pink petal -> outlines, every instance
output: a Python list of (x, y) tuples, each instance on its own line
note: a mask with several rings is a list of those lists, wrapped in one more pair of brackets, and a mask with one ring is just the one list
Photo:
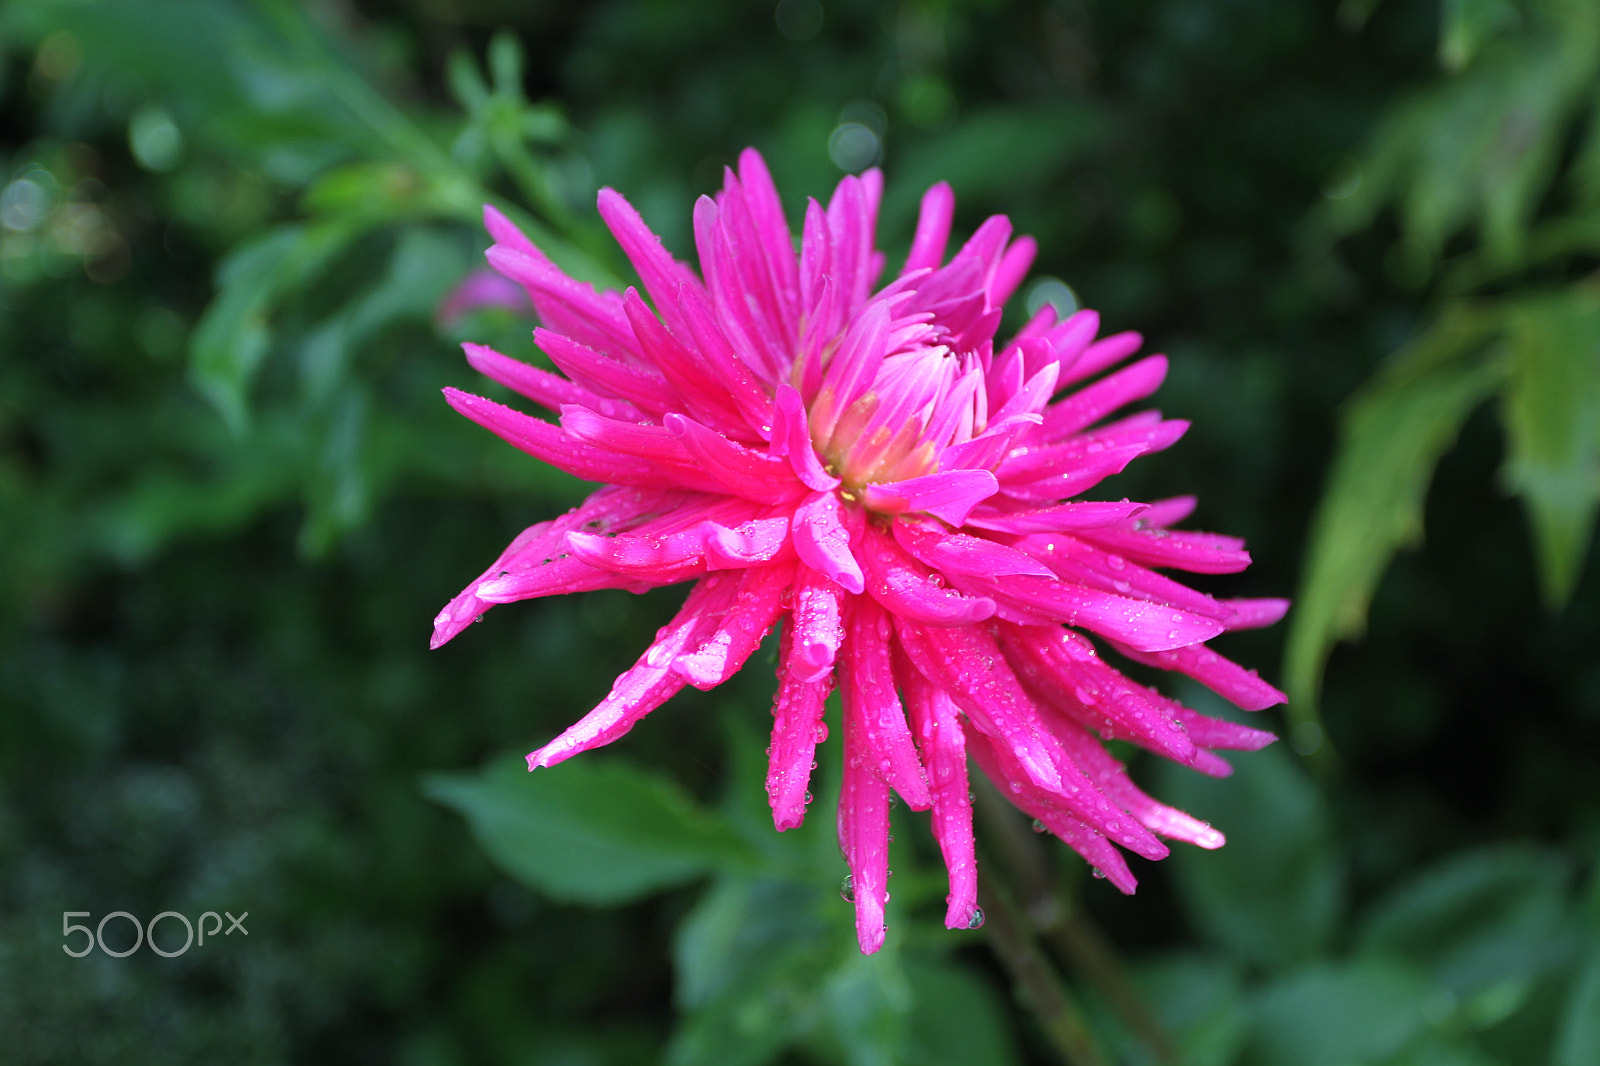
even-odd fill
[(1083, 540), (1147, 566), (1169, 567), (1197, 573), (1232, 573), (1244, 570), (1250, 563), (1249, 553), (1243, 549), (1243, 541), (1237, 538), (1207, 533), (1161, 529), (1128, 530), (1108, 527), (1083, 531), (1077, 534)]
[(1168, 361), (1164, 355), (1154, 355), (1141, 360), (1082, 389), (1050, 407), (1041, 430), (1041, 438), (1049, 440), (1057, 440), (1091, 425), (1126, 405), (1145, 398), (1157, 391), (1167, 375)]
[(998, 491), (999, 485), (993, 474), (985, 470), (953, 470), (910, 478), (897, 482), (868, 485), (861, 495), (866, 506), (881, 513), (896, 514), (918, 511), (929, 513), (953, 525), (961, 525), (972, 508)]
[(1062, 776), (1056, 765), (1063, 757), (1058, 744), (1039, 720), (1037, 710), (1008, 667), (989, 633), (980, 627), (924, 627), (897, 618), (896, 629), (909, 661), (929, 681), (949, 694), (981, 732), (993, 737), (1016, 756), (1030, 779), (1045, 791), (1056, 792), (1062, 788)]
[[(1002, 486), (1005, 493), (1018, 499), (1034, 502), (1061, 500), (1085, 492), (1106, 478), (1122, 472), (1132, 461), (1150, 450), (1147, 444), (1133, 444), (1084, 455), (1061, 469), (1053, 470), (1030, 480), (1007, 478)], [(1041, 464), (1047, 470), (1049, 464)]]
[(932, 804), (931, 827), (949, 873), (950, 892), (947, 898), (946, 928), (970, 928), (977, 908), (977, 873), (965, 736), (954, 704), (947, 695), (929, 683), (914, 668), (901, 673), (911, 719), (928, 772)]
[(846, 520), (860, 516), (857, 509), (846, 510), (834, 493), (818, 492), (796, 508), (792, 525), (793, 544), (796, 552), (806, 565), (830, 577), (848, 592), (858, 595), (865, 589), (864, 575), (851, 550), (852, 533), (845, 525)]
[(1224, 630), (1224, 625), (1216, 620), (1165, 605), (1106, 592), (1076, 584), (1037, 577), (1015, 576), (1000, 580), (978, 577), (962, 577), (952, 582), (966, 591), (989, 596), (997, 602), (1001, 618), (1027, 623), (1061, 622), (1083, 628), (1125, 643), (1141, 651), (1161, 651), (1210, 639)]
[(861, 556), (865, 563), (866, 589), (890, 614), (931, 625), (966, 625), (992, 618), (995, 611), (994, 601), (983, 597), (970, 597), (935, 580), (919, 567), (885, 534), (869, 525)]
[(1061, 367), (1058, 385), (1066, 385), (1087, 376), (1075, 374), (1076, 365), (1093, 340), (1100, 326), (1100, 317), (1096, 311), (1085, 309), (1075, 313), (1058, 323), (1045, 334), (1045, 338), (1050, 344)]
[(1037, 254), (1037, 243), (1032, 237), (1024, 236), (1019, 238), (1007, 249), (996, 268), (993, 279), (990, 283), (988, 298), (991, 306), (1000, 307), (1010, 299), (1025, 277)]
[(939, 182), (928, 189), (922, 198), (919, 218), (911, 248), (901, 273), (906, 274), (922, 269), (938, 268), (943, 261), (952, 222), (955, 202), (951, 188), (946, 182)]
[(1206, 849), (1220, 848), (1226, 842), (1222, 833), (1179, 810), (1155, 801), (1131, 782), (1122, 766), (1082, 727), (1070, 722), (1057, 720), (1051, 724), (1070, 756), (1111, 800), (1126, 810), (1148, 829), (1160, 836), (1184, 841)]
[(567, 533), (567, 543), (573, 554), (592, 567), (649, 579), (658, 584), (684, 580), (701, 572), (762, 566), (781, 557), (788, 542), (788, 520), (786, 516), (751, 518), (733, 527), (705, 520), (689, 528), (665, 534), (646, 533), (599, 536), (577, 532)]
[(984, 773), (1008, 800), (1082, 855), (1100, 875), (1106, 877), (1122, 892), (1129, 895), (1135, 890), (1137, 882), (1118, 849), (1102, 835), (1089, 827), (1059, 804), (1054, 795), (1037, 787), (1002, 744), (980, 734), (968, 738), (968, 749)]
[[(681, 401), (663, 377), (640, 363), (626, 363), (609, 357), (570, 338), (540, 327), (534, 330), (534, 341), (563, 373), (598, 393), (619, 397), (641, 411), (657, 415), (663, 411), (681, 406)], [(609, 417), (641, 421), (641, 416), (614, 413), (597, 404), (574, 400)]]
[(632, 583), (630, 578), (615, 583), (575, 560), (561, 559), (565, 554), (565, 534), (573, 528), (588, 527), (603, 530), (630, 528), (662, 509), (674, 508), (684, 498), (680, 495), (609, 486), (596, 492), (577, 508), (556, 519), (531, 526), (520, 533), (485, 572), (454, 599), (436, 616), (430, 647), (437, 649), (462, 631), (499, 600), (484, 599), (485, 589), (502, 575), (531, 571), (538, 572), (540, 583), (515, 599)]
[(802, 567), (797, 569), (794, 586), (792, 614), (785, 631), (791, 639), (791, 648), (783, 657), (785, 671), (804, 682), (817, 681), (831, 674), (839, 650), (843, 642), (842, 599), (839, 587), (831, 580), (809, 567)]
[(838, 414), (846, 410), (869, 389), (882, 364), (886, 351), (885, 343), (889, 324), (889, 310), (882, 301), (874, 301), (851, 325), (827, 367), (823, 379), (822, 394), (829, 398), (826, 405), (819, 400), (812, 413), (813, 431), (820, 438), (832, 435)]
[(843, 779), (837, 812), (839, 843), (850, 872), (850, 891), (855, 904), (858, 939), (863, 954), (875, 953), (882, 945), (885, 937), (884, 911), (887, 901), (889, 814), (889, 786), (874, 772), (869, 744), (860, 725), (846, 715), (845, 724)]
[(1082, 380), (1114, 365), (1135, 352), (1143, 345), (1142, 335), (1136, 332), (1128, 331), (1104, 338), (1088, 346), (1069, 368), (1064, 367), (1060, 383), (1064, 386)]
[(745, 571), (734, 603), (712, 631), (697, 648), (679, 655), (673, 660), (672, 670), (696, 688), (706, 690), (721, 684), (740, 669), (759, 645), (783, 611), (782, 598), (789, 588), (793, 575), (793, 565), (762, 566)]
[(684, 311), (689, 302), (705, 302), (706, 294), (698, 279), (688, 267), (674, 259), (628, 201), (613, 189), (603, 188), (598, 195), (597, 204), (600, 215), (637, 271), (660, 316), (674, 332), (686, 334), (688, 324)]
[(1027, 554), (1005, 545), (963, 533), (946, 533), (931, 527), (903, 519), (893, 523), (893, 532), (898, 542), (917, 559), (945, 575), (983, 575), (995, 577), (1026, 575), (1050, 578), (1055, 576), (1046, 566)]
[(581, 479), (650, 488), (673, 488), (679, 485), (658, 467), (633, 457), (625, 456), (577, 440), (559, 427), (521, 413), (490, 400), (447, 387), (443, 391), (446, 399), (454, 409), (523, 451)]
[(615, 293), (597, 293), (591, 286), (568, 277), (539, 253), (523, 251), (504, 245), (497, 245), (487, 250), (486, 259), (496, 271), (525, 287), (544, 325), (577, 341), (614, 356), (637, 355), (638, 348)]
[(1159, 416), (1150, 412), (1094, 431), (1077, 435), (1060, 442), (1039, 444), (1017, 449), (1001, 463), (996, 472), (1006, 483), (1025, 482), (1060, 473), (1082, 464), (1091, 463), (1100, 455), (1130, 448), (1139, 449), (1134, 454), (1152, 453), (1169, 447), (1186, 433), (1189, 423), (1181, 420), (1160, 421)]
[(773, 710), (774, 719), (766, 788), (776, 827), (779, 832), (802, 825), (809, 796), (808, 787), (817, 744), (826, 737), (827, 730), (823, 720), (825, 701), (834, 684), (828, 670), (814, 677), (806, 677), (807, 670), (795, 660), (795, 627), (785, 625), (780, 637), (778, 684)]
[(1276, 741), (1276, 737), (1271, 733), (1228, 721), (1208, 717), (1184, 707), (1178, 706), (1175, 714), (1196, 744), (1205, 748), (1244, 751), (1254, 751), (1265, 747)]
[(543, 256), (530, 239), (502, 212), (491, 204), (485, 204), (482, 212), (484, 227), (496, 243), (507, 246), (515, 250), (531, 256)]
[(673, 659), (709, 635), (718, 617), (732, 606), (742, 580), (739, 574), (715, 574), (699, 580), (675, 618), (658, 632), (656, 639), (634, 666), (618, 677), (609, 695), (592, 711), (545, 746), (527, 756), (529, 769), (552, 766), (585, 750), (608, 744), (628, 732), (641, 718), (683, 688), (686, 681), (672, 670)]
[(630, 288), (623, 295), (623, 308), (646, 362), (656, 369), (681, 401), (683, 411), (718, 431), (738, 435), (750, 433), (740, 406), (736, 403), (726, 384), (709, 369), (698, 353), (690, 350), (654, 316), (634, 289)]
[(1127, 739), (1186, 766), (1196, 758), (1197, 746), (1174, 717), (1175, 704), (1134, 683), (1101, 660), (1087, 639), (1058, 627), (1010, 626), (1001, 628), (1000, 647), (1019, 678), (1039, 700), (1059, 713), (1097, 730), (1103, 738)]
[(1037, 534), (1017, 538), (1012, 545), (1050, 566), (1063, 581), (1187, 611), (1229, 626), (1234, 615), (1232, 609), (1207, 595), (1119, 556), (1067, 534)]
[(665, 415), (663, 421), (666, 428), (677, 437), (700, 467), (729, 493), (743, 498), (766, 503), (792, 502), (805, 494), (806, 488), (796, 477), (790, 464), (779, 458), (747, 448), (684, 416), (675, 413)]
[(1229, 630), (1241, 630), (1266, 627), (1275, 624), (1283, 617), (1289, 608), (1290, 600), (1275, 598), (1263, 598), (1261, 599), (1236, 599), (1219, 601), (1224, 607), (1229, 608), (1232, 612), (1227, 621)]
[(1124, 500), (1116, 502), (1080, 501), (1045, 508), (1004, 512), (984, 507), (969, 515), (965, 525), (1007, 533), (1057, 532), (1096, 528), (1128, 519), (1144, 511), (1147, 505)]
[(771, 453), (776, 456), (786, 456), (796, 476), (807, 486), (815, 491), (830, 491), (840, 486), (840, 480), (827, 472), (818, 458), (810, 436), (807, 416), (799, 391), (785, 382), (777, 387), (774, 406), (774, 417)]
[(1199, 681), (1214, 692), (1246, 710), (1261, 710), (1287, 701), (1286, 695), (1260, 678), (1254, 670), (1246, 670), (1201, 644), (1192, 645), (1160, 652), (1146, 653), (1114, 644), (1118, 651), (1136, 662), (1182, 673)]
[(847, 636), (839, 662), (841, 698), (847, 729), (859, 730), (859, 753), (877, 775), (903, 797), (912, 809), (925, 810), (931, 802), (927, 780), (908, 728), (896, 687), (890, 645), (892, 629), (888, 615), (869, 597), (852, 598), (846, 616)]
[(587, 387), (499, 353), (485, 346), (468, 342), (462, 345), (470, 365), (480, 373), (553, 411), (558, 411), (562, 404), (583, 404), (613, 418), (639, 418), (640, 412), (624, 400), (600, 396)]

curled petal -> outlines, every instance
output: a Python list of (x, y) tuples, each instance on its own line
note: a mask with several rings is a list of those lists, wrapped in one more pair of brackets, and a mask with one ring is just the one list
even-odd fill
[(796, 508), (793, 524), (793, 540), (795, 551), (806, 565), (830, 577), (848, 592), (859, 595), (865, 588), (864, 575), (851, 550), (852, 534), (845, 524), (848, 514), (833, 493), (817, 493)]
[(771, 455), (787, 457), (795, 475), (808, 487), (815, 491), (824, 492), (831, 491), (840, 485), (840, 479), (828, 473), (818, 458), (810, 436), (807, 417), (800, 394), (792, 385), (780, 384), (775, 394), (773, 432), (771, 444)]
[(770, 566), (744, 571), (735, 602), (697, 648), (679, 655), (673, 661), (672, 670), (698, 689), (707, 690), (721, 684), (741, 668), (782, 613), (782, 598), (792, 579), (792, 567)]
[(785, 671), (803, 681), (812, 682), (830, 675), (844, 639), (842, 616), (843, 598), (837, 584), (810, 567), (797, 568), (793, 592), (793, 604), (790, 621), (785, 630), (791, 641), (783, 660)]

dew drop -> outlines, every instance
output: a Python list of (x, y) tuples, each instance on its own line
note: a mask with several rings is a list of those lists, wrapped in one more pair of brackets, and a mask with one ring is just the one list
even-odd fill
[(479, 614), (473, 619), (474, 623), (481, 623), (484, 619), (484, 614)]
[(983, 911), (980, 907), (974, 907), (968, 920), (966, 927), (969, 930), (976, 930), (983, 926), (985, 919), (985, 915)]
[(813, 794), (808, 790), (804, 795), (804, 804), (808, 806), (813, 802)]
[(1107, 875), (1104, 871), (1097, 867), (1092, 869), (1092, 875), (1097, 879), (1105, 879)]
[(1125, 569), (1126, 565), (1126, 561), (1120, 555), (1112, 554), (1106, 558), (1107, 565), (1114, 570), (1121, 571)]
[(843, 900), (848, 903), (854, 903), (855, 899), (853, 877), (848, 874), (843, 880), (840, 887), (840, 895)]
[(1048, 827), (1040, 820), (1036, 819), (1032, 821), (1032, 830), (1036, 833), (1047, 833)]

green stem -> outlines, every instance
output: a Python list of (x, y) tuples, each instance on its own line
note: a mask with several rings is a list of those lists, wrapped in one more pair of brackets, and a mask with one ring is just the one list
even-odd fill
[(1025, 917), (1002, 886), (990, 873), (980, 873), (979, 899), (987, 917), (985, 928), (989, 942), (1014, 984), (1019, 1001), (1032, 1013), (1063, 1062), (1070, 1066), (1105, 1066), (1106, 1061), (1099, 1051), (1081, 1013), (1034, 940)]
[(1158, 1063), (1175, 1063), (1178, 1053), (1167, 1031), (1130, 978), (1113, 944), (1051, 876), (1047, 859), (1037, 835), (1029, 830), (1011, 807), (986, 779), (974, 778), (973, 789), (986, 840), (996, 847), (1012, 884), (1016, 885), (1023, 909), (1037, 931), (1079, 978), (1096, 990), (1134, 1035), (1143, 1042)]

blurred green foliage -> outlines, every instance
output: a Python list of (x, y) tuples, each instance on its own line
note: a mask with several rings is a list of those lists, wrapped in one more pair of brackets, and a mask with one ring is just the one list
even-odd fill
[[(1593, 564), (1600, 330), (1596, 291), (1600, 18), (1579, 0), (1347, 0), (1338, 9), (1299, 0), (827, 0), (559, 3), (554, 0), (13, 0), (0, 10), (0, 1027), (15, 1062), (982, 1063), (1049, 1061), (1048, 1045), (978, 933), (942, 930), (943, 874), (924, 826), (897, 810), (889, 946), (858, 956), (830, 819), (837, 747), (824, 745), (814, 815), (801, 830), (772, 833), (761, 786), (768, 669), (672, 701), (610, 751), (529, 776), (515, 759), (593, 705), (682, 595), (609, 593), (502, 608), (438, 653), (425, 651), (428, 619), (515, 531), (572, 503), (585, 491), (450, 414), (436, 390), (474, 384), (451, 342), (472, 338), (533, 359), (526, 323), (492, 311), (441, 321), (438, 302), (479, 260), (481, 203), (505, 208), (570, 272), (604, 282), (627, 275), (592, 212), (596, 185), (619, 187), (680, 255), (689, 254), (689, 206), (747, 143), (764, 151), (793, 214), (847, 170), (881, 161), (887, 175), (882, 244), (903, 251), (925, 185), (950, 179), (964, 230), (1003, 210), (1043, 249), (1027, 300), (1078, 299), (1174, 355), (1162, 405), (1195, 425), (1180, 448), (1127, 472), (1114, 495), (1200, 495), (1200, 525), (1249, 536), (1257, 565), (1210, 588), (1250, 596), (1290, 589), (1312, 530), (1288, 670), (1303, 727), (1318, 684), (1338, 774), (1311, 777), (1285, 748), (1247, 755), (1224, 782), (1140, 762), (1135, 775), (1229, 834), (1228, 847), (1138, 866), (1141, 893), (1121, 899), (1058, 848), (1000, 849), (984, 865), (1048, 887), (1026, 910), (1039, 932), (1103, 928), (1185, 1064), (1593, 1064), (1600, 1050), (1600, 579)], [(172, 957), (61, 954), (60, 912), (250, 911), (249, 932)], [(1070, 943), (1057, 956), (1109, 1061), (1159, 1062), (1161, 1046)], [(1229, 637), (1228, 654), (1269, 665), (1284, 637), (1272, 630)], [(1395, 555), (1427, 528), (1427, 552)]]

